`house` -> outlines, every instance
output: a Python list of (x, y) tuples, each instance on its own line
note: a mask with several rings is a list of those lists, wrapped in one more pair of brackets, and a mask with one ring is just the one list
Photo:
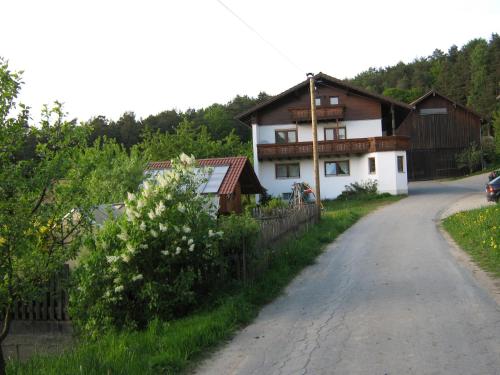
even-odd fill
[[(315, 75), (316, 90), (315, 95), (318, 125), (318, 139), (321, 199), (335, 199), (349, 183), (377, 179), (379, 191), (394, 194), (407, 194), (407, 181), (406, 151), (409, 147), (409, 137), (396, 135), (397, 129), (413, 108), (408, 105), (390, 98), (372, 93), (322, 73)], [(297, 85), (237, 116), (237, 119), (252, 128), (254, 160), (254, 167), (257, 175), (264, 187), (274, 196), (288, 197), (293, 183), (303, 181), (313, 184), (312, 138), (310, 105), (309, 80), (305, 80)]]
[(410, 180), (418, 180), (433, 179), (460, 175), (462, 171), (457, 168), (455, 156), (473, 143), (479, 147), (481, 139), (481, 115), (432, 89), (420, 98), (411, 103), (412, 110), (397, 130), (396, 134), (410, 137), (410, 148), (407, 153), (408, 157), (408, 176)]
[[(264, 190), (259, 181), (250, 162), (247, 157), (239, 156), (237, 157), (231, 157), (204, 159), (198, 159), (196, 162), (198, 167), (209, 167), (209, 174), (206, 169), (198, 171), (206, 176), (207, 182), (202, 186), (200, 186), (200, 192), (215, 195), (220, 214), (237, 213), (242, 213), (242, 194), (248, 195), (253, 194), (262, 194)], [(147, 170), (150, 174), (158, 173), (164, 170), (170, 169), (171, 165), (170, 161), (149, 162)]]

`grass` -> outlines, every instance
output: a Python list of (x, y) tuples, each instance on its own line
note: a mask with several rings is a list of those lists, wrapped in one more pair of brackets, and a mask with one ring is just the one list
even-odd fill
[(276, 298), (287, 284), (305, 267), (314, 263), (315, 259), (327, 245), (364, 215), (383, 205), (399, 200), (402, 197), (382, 197), (377, 199), (346, 201), (335, 201), (325, 202), (325, 210), (321, 222), (299, 236), (291, 238), (280, 244), (278, 251), (279, 255), (271, 260), (269, 268), (254, 284), (239, 288), (221, 297), (209, 307), (185, 318), (170, 322), (154, 322), (144, 331), (107, 333), (94, 342), (81, 342), (74, 348), (62, 354), (49, 356), (38, 356), (23, 364), (11, 362), (8, 367), (7, 374), (39, 374), (46, 375), (83, 374), (87, 375), (108, 374), (176, 374), (192, 367), (197, 361), (231, 336), (240, 328), (253, 320), (262, 306)]
[(500, 278), (500, 205), (498, 205), (458, 213), (447, 218), (443, 221), (443, 226), (460, 246), (467, 252), (478, 265), (495, 276)]

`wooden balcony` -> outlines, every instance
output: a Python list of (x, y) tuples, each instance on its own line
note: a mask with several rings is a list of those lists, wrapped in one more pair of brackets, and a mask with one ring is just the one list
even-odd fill
[[(317, 107), (316, 109), (317, 121), (326, 120), (332, 120), (343, 119), (345, 111), (345, 106), (341, 105), (335, 105), (337, 106), (325, 107)], [(290, 108), (291, 117), (292, 121), (297, 122), (311, 122), (311, 113), (310, 108)]]
[[(409, 137), (399, 136), (387, 136), (381, 137), (361, 138), (331, 141), (318, 141), (318, 148), (319, 155), (324, 157), (340, 155), (359, 154), (374, 152), (404, 150), (409, 149)], [(297, 143), (274, 144), (257, 144), (259, 160), (295, 159), (306, 158), (312, 158), (312, 142), (295, 142)]]

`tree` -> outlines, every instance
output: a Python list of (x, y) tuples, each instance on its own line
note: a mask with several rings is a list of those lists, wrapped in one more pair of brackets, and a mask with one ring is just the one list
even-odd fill
[[(22, 83), (20, 73), (10, 71), (7, 62), (2, 59), (0, 64), (0, 230), (0, 314), (2, 321), (0, 332), (0, 345), (9, 333), (13, 303), (33, 301), (44, 289), (49, 278), (60, 269), (63, 264), (74, 255), (78, 245), (78, 232), (85, 227), (84, 211), (88, 204), (82, 191), (85, 189), (80, 180), (73, 179), (66, 173), (74, 168), (75, 155), (86, 142), (85, 129), (65, 120), (61, 106), (58, 102), (52, 109), (43, 107), (41, 124), (37, 128), (28, 126), (29, 113), (27, 108), (21, 105), (16, 106), (16, 99)], [(29, 159), (22, 158), (22, 151), (31, 134), (37, 138), (36, 157)], [(0, 349), (0, 374), (5, 374), (5, 360)], [(80, 218), (68, 213), (75, 207), (79, 208)], [(19, 107), (19, 114), (15, 113)]]
[(242, 143), (238, 136), (232, 132), (227, 136), (221, 140), (214, 139), (209, 133), (208, 129), (204, 126), (197, 128), (194, 123), (185, 119), (177, 128), (174, 134), (167, 133), (163, 134), (149, 132), (144, 135), (144, 140), (140, 147), (149, 160), (169, 160), (177, 156), (181, 152), (188, 154), (192, 154), (197, 158), (223, 157), (240, 155), (244, 156), (251, 157), (251, 147), (250, 143)]
[(471, 107), (476, 109), (480, 113), (487, 114), (491, 113), (495, 104), (494, 91), (492, 84), (488, 76), (488, 46), (487, 42), (483, 40), (479, 40), (472, 49), (470, 57), (471, 83), (467, 104)]
[(492, 125), (494, 133), (495, 149), (497, 157), (497, 158), (500, 157), (500, 109), (498, 109), (493, 115)]
[(126, 327), (143, 328), (155, 318), (168, 319), (181, 315), (188, 309), (197, 305), (209, 283), (218, 280), (220, 270), (218, 244), (222, 233), (217, 231), (217, 208), (211, 202), (209, 196), (198, 192), (199, 185), (207, 180), (195, 172), (195, 159), (184, 154), (172, 161), (172, 170), (144, 182), (142, 189), (135, 194), (129, 194), (125, 204), (125, 214), (116, 218), (111, 218), (89, 238), (86, 244), (91, 251), (86, 254), (76, 271), (76, 280), (78, 287), (71, 290), (71, 307), (75, 325), (84, 333), (94, 336), (109, 328), (121, 328)]

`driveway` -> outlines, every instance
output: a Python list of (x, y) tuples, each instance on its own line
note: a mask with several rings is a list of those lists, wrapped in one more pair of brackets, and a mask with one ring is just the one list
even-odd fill
[(421, 182), (410, 184), (410, 197), (366, 216), (329, 246), (314, 265), (306, 269), (291, 283), (282, 296), (264, 308), (256, 320), (200, 366), (196, 374), (287, 374), (368, 374), (372, 375), (429, 374), (500, 374), (500, 308), (487, 290), (478, 283), (470, 270), (456, 260), (448, 243), (442, 236), (436, 225), (441, 217), (455, 207), (472, 207), (471, 200), (483, 194), (485, 175), (457, 181), (439, 182)]

